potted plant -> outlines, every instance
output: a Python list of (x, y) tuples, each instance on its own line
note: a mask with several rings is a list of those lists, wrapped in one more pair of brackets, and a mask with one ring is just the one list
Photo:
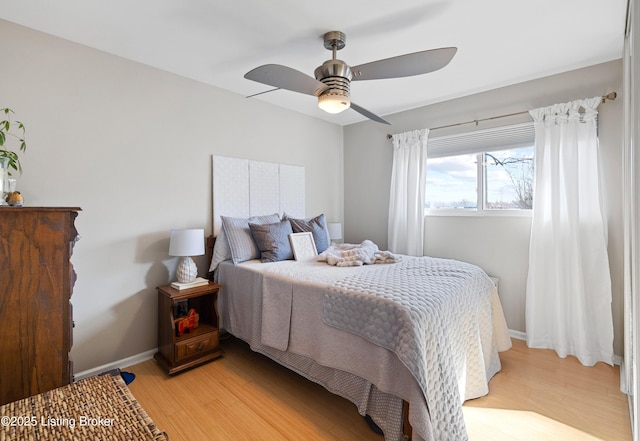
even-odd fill
[(3, 158), (7, 158), (7, 170), (10, 177), (12, 175), (11, 170), (21, 173), (22, 169), (18, 154), (16, 151), (9, 150), (9, 142), (13, 139), (17, 140), (18, 150), (22, 152), (26, 151), (25, 132), (25, 128), (22, 122), (18, 121), (12, 121), (11, 116), (14, 112), (9, 108), (0, 109), (0, 118), (4, 117), (0, 122), (0, 163)]

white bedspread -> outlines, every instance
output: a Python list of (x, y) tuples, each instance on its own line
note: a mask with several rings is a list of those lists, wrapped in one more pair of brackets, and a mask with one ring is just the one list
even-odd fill
[(491, 356), (497, 348), (493, 335), (491, 292), (494, 285), (488, 276), (477, 266), (462, 262), (444, 259), (406, 257), (401, 264), (387, 266), (371, 272), (352, 275), (335, 283), (331, 291), (325, 297), (323, 318), (327, 324), (356, 334), (394, 352), (417, 380), (427, 400), (435, 439), (442, 441), (455, 441), (467, 439), (461, 404), (467, 398), (488, 394), (488, 381), (500, 368), (500, 358)]
[[(412, 425), (415, 440), (465, 440), (467, 435), (457, 415), (463, 400), (474, 398), (488, 393), (488, 380), (501, 368), (497, 351), (509, 349), (510, 341), (497, 293), (478, 295), (478, 301), (471, 302), (483, 313), (470, 313), (474, 321), (481, 321), (482, 332), (476, 334), (477, 345), (468, 353), (456, 354), (453, 366), (439, 372), (456, 377), (445, 380), (447, 397), (443, 399), (444, 406), (437, 403), (441, 390), (435, 392), (415, 371), (404, 355), (399, 356), (393, 349), (371, 340), (371, 336), (354, 329), (339, 329), (334, 322), (331, 327), (323, 322), (323, 306), (328, 294), (335, 295), (341, 292), (335, 286), (370, 275), (374, 279), (387, 280), (374, 274), (379, 270), (390, 271), (402, 264), (353, 267), (337, 267), (318, 262), (301, 262), (289, 261), (263, 264), (252, 260), (239, 265), (222, 265), (220, 274), (222, 326), (233, 334), (248, 341), (253, 347), (323, 385), (312, 371), (322, 369), (336, 369), (346, 375), (354, 375), (371, 383), (383, 394), (390, 394), (410, 402), (409, 420)], [(357, 397), (341, 381), (338, 392), (357, 404), (361, 413), (366, 412), (367, 398)], [(450, 432), (443, 428), (446, 409), (454, 409), (455, 427)], [(385, 430), (385, 440), (398, 441), (397, 430)], [(435, 341), (439, 347), (432, 348), (438, 352), (444, 342), (442, 338), (427, 339), (427, 346)], [(474, 364), (473, 369), (460, 369), (459, 359)], [(300, 363), (307, 364), (312, 360), (315, 367), (305, 372)], [(402, 265), (408, 265), (414, 259), (403, 256)], [(366, 391), (366, 383), (351, 382)], [(350, 289), (346, 284), (341, 290)]]

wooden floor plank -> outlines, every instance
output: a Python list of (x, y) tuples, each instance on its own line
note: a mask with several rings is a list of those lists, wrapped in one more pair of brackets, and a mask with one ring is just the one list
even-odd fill
[[(221, 359), (170, 377), (164, 373), (153, 359), (125, 369), (136, 374), (136, 380), (128, 386), (136, 398), (158, 427), (167, 432), (172, 441), (248, 440), (383, 441), (383, 437), (371, 431), (352, 403), (328, 392), (321, 387), (286, 369), (267, 358), (251, 351), (244, 342), (232, 338), (223, 342), (225, 354)], [(470, 441), (576, 441), (580, 440), (631, 441), (631, 434), (626, 396), (619, 391), (619, 368), (600, 363), (594, 367), (584, 367), (574, 358), (560, 359), (553, 351), (529, 349), (522, 341), (514, 340), (513, 348), (501, 354), (503, 369), (490, 381), (490, 392), (487, 396), (466, 402), (463, 408)]]
[[(465, 402), (465, 418), (472, 441), (489, 439), (496, 440), (513, 440), (548, 439), (571, 440), (594, 439), (617, 441), (631, 441), (631, 433), (627, 398), (620, 390), (619, 367), (600, 363), (592, 367), (584, 367), (575, 357), (559, 358), (553, 350), (530, 349), (521, 340), (514, 340), (513, 348), (501, 355), (503, 369), (490, 381), (490, 392), (487, 396)], [(505, 431), (520, 427), (518, 436), (511, 433), (506, 438), (488, 437), (497, 427), (503, 427)], [(541, 432), (540, 438), (535, 438), (532, 434)], [(488, 422), (485, 427), (482, 421)]]

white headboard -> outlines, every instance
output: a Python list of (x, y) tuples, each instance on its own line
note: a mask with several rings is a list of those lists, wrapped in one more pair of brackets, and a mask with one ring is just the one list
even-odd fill
[(298, 166), (213, 155), (212, 160), (213, 180), (213, 233), (215, 237), (219, 234), (221, 223), (220, 216), (226, 216), (246, 218), (258, 215), (267, 215), (278, 212), (281, 216), (285, 211), (289, 216), (303, 218), (305, 214), (305, 170), (303, 166)]

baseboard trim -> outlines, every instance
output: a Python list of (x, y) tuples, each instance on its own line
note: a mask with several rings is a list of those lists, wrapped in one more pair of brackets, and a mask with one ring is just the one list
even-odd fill
[(513, 338), (524, 341), (526, 341), (526, 334), (523, 332), (509, 329), (508, 331), (510, 336)]
[(79, 372), (74, 374), (74, 381), (76, 381), (114, 369), (123, 368), (131, 366), (151, 359), (157, 351), (157, 349), (153, 349), (120, 360), (105, 364), (94, 368)]
[[(519, 331), (509, 329), (508, 331), (510, 336), (515, 339), (526, 341), (526, 333)], [(622, 356), (614, 354), (613, 359), (613, 361), (614, 365), (622, 366), (623, 358)]]
[(619, 355), (615, 355), (614, 353), (613, 360), (614, 365), (623, 366), (623, 357)]

